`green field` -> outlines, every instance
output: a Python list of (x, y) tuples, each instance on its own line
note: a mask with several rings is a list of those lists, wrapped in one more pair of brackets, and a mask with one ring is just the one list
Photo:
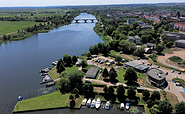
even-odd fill
[[(29, 99), (18, 102), (19, 103), (15, 106), (14, 111), (14, 112), (21, 111), (35, 110), (42, 109), (54, 108), (61, 107), (67, 107), (71, 106), (69, 104), (70, 101), (69, 98), (70, 94), (63, 94), (58, 91), (50, 94), (49, 94), (41, 96), (34, 98)], [(81, 96), (75, 100), (76, 103), (75, 108), (79, 108), (81, 105), (81, 101), (82, 103), (83, 97)]]
[(0, 21), (0, 35), (6, 34), (18, 31), (19, 30), (20, 30), (29, 26), (34, 26), (36, 23), (38, 26), (39, 22), (35, 22), (25, 21), (11, 22), (13, 21)]

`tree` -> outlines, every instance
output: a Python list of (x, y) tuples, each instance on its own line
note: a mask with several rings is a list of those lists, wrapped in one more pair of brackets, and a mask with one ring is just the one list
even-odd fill
[(79, 94), (79, 90), (76, 88), (74, 88), (73, 93), (77, 95)]
[(119, 97), (123, 97), (125, 93), (125, 87), (124, 89), (123, 85), (119, 85), (118, 84), (117, 89), (116, 91)]
[(80, 66), (82, 66), (82, 69), (86, 67), (87, 66), (88, 66), (87, 62), (84, 58), (80, 63)]
[(152, 113), (150, 114), (159, 114), (160, 113), (158, 105), (153, 105), (155, 106), (151, 106), (153, 107), (148, 110)]
[(166, 46), (167, 48), (171, 48), (174, 43), (175, 42), (171, 42), (171, 41), (167, 43)]
[(128, 97), (130, 98), (134, 98), (136, 94), (136, 92), (134, 88), (133, 87), (129, 87), (128, 91), (127, 92)]
[(161, 33), (163, 32), (163, 28), (161, 26), (159, 29), (158, 27), (158, 32)]
[(70, 84), (70, 80), (67, 78), (63, 77), (58, 81), (57, 81), (56, 85), (56, 89), (59, 90), (61, 91), (59, 92), (65, 93), (66, 92), (70, 92), (71, 88)]
[(104, 45), (106, 44), (102, 45), (101, 53), (105, 55), (106, 57), (108, 55), (109, 51), (109, 46), (108, 48), (109, 45), (108, 44)]
[(108, 77), (108, 71), (106, 67), (105, 68), (102, 74), (103, 77), (106, 78)]
[(109, 26), (106, 31), (107, 35), (111, 36), (112, 32), (117, 29), (113, 26)]
[(82, 87), (82, 79), (85, 75), (85, 73), (83, 71), (79, 70), (75, 70), (71, 71), (68, 75), (68, 79), (70, 80), (70, 85), (73, 91), (74, 88), (78, 88), (79, 90), (79, 92)]
[(69, 97), (70, 100), (73, 100), (74, 98), (75, 97), (71, 94)]
[(114, 81), (117, 76), (117, 74), (114, 68), (112, 67), (109, 72), (108, 74), (110, 79), (110, 81)]
[(151, 95), (151, 99), (154, 100), (160, 100), (160, 93), (157, 91), (153, 91)]
[(125, 77), (124, 80), (128, 80), (126, 81), (131, 84), (133, 83), (136, 83), (137, 79), (138, 79), (136, 71), (132, 68), (127, 68), (125, 73), (124, 76)]
[(103, 90), (105, 94), (108, 94), (109, 90), (110, 89), (106, 86), (104, 86)]
[(148, 40), (147, 35), (142, 35), (141, 38), (141, 43), (143, 44), (148, 42)]
[(150, 95), (150, 93), (147, 89), (145, 90), (144, 90), (142, 94), (143, 96), (143, 98), (145, 101), (149, 99)]
[(66, 55), (63, 55), (63, 59), (65, 67), (66, 66), (70, 66), (72, 62), (71, 58), (68, 54), (64, 54)]
[(72, 59), (72, 63), (73, 65), (78, 61), (76, 56), (74, 55), (70, 58)]
[(150, 108), (154, 105), (154, 102), (150, 99), (146, 101), (147, 107)]
[(128, 36), (135, 36), (135, 33), (133, 31), (129, 31), (128, 34)]
[(163, 47), (161, 45), (157, 45), (155, 48), (155, 49), (159, 54), (163, 51)]
[(89, 58), (91, 57), (91, 53), (89, 51), (87, 54), (88, 59)]
[(182, 102), (177, 103), (175, 106), (175, 113), (178, 114), (185, 114), (185, 102), (182, 101)]
[(118, 66), (122, 60), (122, 57), (118, 56), (116, 56), (115, 61), (118, 62)]
[(108, 94), (112, 95), (114, 93), (114, 89), (113, 86), (109, 86), (108, 90)]
[(138, 47), (134, 52), (133, 55), (140, 57), (142, 57), (144, 55), (145, 51), (145, 47), (143, 46), (142, 47)]
[(164, 40), (162, 41), (167, 40), (167, 36), (164, 32), (161, 36), (161, 39)]
[(162, 100), (159, 104), (159, 109), (161, 114), (171, 114), (171, 113), (173, 109), (173, 107), (170, 102), (169, 102), (165, 100), (163, 102)]

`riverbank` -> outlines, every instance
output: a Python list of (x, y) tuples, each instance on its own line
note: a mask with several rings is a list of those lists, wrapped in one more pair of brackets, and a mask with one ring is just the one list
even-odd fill
[[(58, 91), (56, 92), (45, 95), (34, 98), (29, 99), (21, 101), (18, 102), (15, 106), (13, 112), (17, 112), (15, 113), (22, 112), (38, 111), (40, 110), (57, 109), (62, 108), (69, 108), (70, 106), (70, 100), (69, 98), (70, 94), (63, 94)], [(79, 94), (79, 98), (76, 98), (75, 101), (75, 107), (73, 108), (80, 108), (82, 100), (84, 99), (82, 95), (81, 97)]]

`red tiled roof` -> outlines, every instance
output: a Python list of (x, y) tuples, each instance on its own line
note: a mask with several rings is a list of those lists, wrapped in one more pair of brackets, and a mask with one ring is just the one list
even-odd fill
[(185, 27), (185, 23), (176, 23), (175, 25), (181, 26)]

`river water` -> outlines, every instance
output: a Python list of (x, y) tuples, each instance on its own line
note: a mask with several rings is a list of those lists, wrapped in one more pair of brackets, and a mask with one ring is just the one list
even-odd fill
[[(49, 93), (54, 91), (55, 87), (46, 88), (45, 85), (40, 85), (41, 79), (39, 72), (39, 70), (48, 67), (52, 62), (62, 58), (64, 54), (69, 54), (70, 56), (74, 55), (79, 56), (83, 53), (88, 51), (89, 47), (100, 42), (103, 42), (101, 38), (92, 30), (96, 23), (93, 23), (89, 20), (86, 24), (82, 21), (78, 21), (81, 23), (72, 22), (72, 24), (52, 30), (47, 33), (41, 33), (32, 36), (23, 40), (17, 41), (5, 42), (0, 45), (0, 114), (9, 113), (14, 105), (17, 101), (17, 97), (20, 95), (25, 98), (29, 98)], [(82, 13), (74, 19), (95, 19), (95, 16), (86, 13)]]

